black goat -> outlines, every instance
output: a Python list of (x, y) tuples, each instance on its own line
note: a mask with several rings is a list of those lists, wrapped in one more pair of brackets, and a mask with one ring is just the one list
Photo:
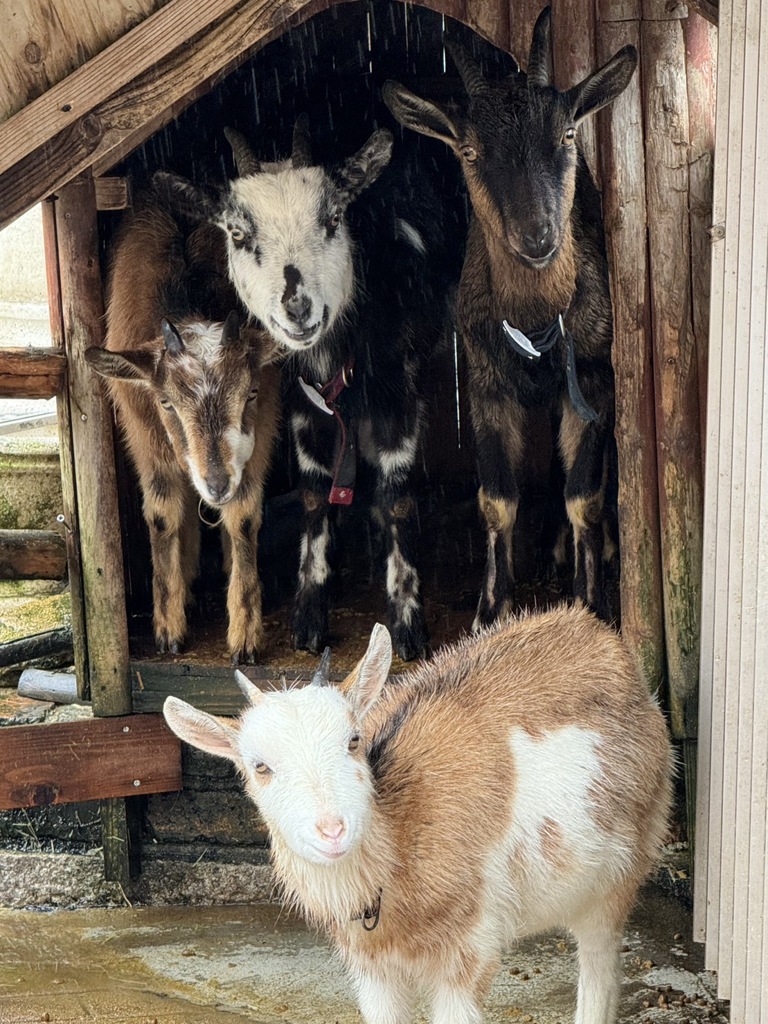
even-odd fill
[(468, 112), (456, 115), (392, 82), (385, 84), (384, 99), (402, 125), (447, 142), (461, 162), (473, 208), (458, 298), (458, 325), (469, 360), (471, 414), (476, 439), (480, 484), (479, 502), (488, 534), (487, 568), (474, 627), (492, 622), (510, 607), (514, 596), (513, 535), (519, 500), (520, 474), (527, 441), (527, 420), (533, 409), (548, 411), (565, 473), (565, 503), (574, 538), (576, 595), (606, 617), (603, 561), (614, 551), (605, 496), (615, 492), (614, 381), (611, 359), (612, 315), (599, 195), (575, 140), (581, 120), (615, 99), (629, 83), (638, 59), (634, 47), (625, 47), (600, 69), (567, 92), (559, 92), (553, 84), (550, 9), (544, 9), (534, 28), (527, 75), (519, 72), (501, 81), (488, 81), (461, 47), (449, 46), (469, 97)]
[(305, 517), (292, 628), (293, 646), (317, 652), (322, 647), (328, 627), (335, 506), (351, 504), (358, 459), (374, 469), (374, 502), (386, 536), (386, 590), (394, 643), (400, 657), (407, 660), (427, 653), (428, 636), (416, 565), (417, 509), (409, 487), (425, 423), (425, 371), (428, 358), (439, 343), (445, 320), (444, 244), (438, 200), (417, 174), (398, 173), (390, 166), (392, 135), (379, 129), (357, 153), (329, 171), (312, 163), (307, 125), (301, 118), (295, 130), (292, 159), (275, 164), (261, 164), (239, 133), (229, 132), (239, 174), (218, 203), (190, 183), (166, 174), (162, 178), (179, 200), (219, 226), (226, 233), (230, 276), (247, 308), (281, 347), (286, 357), (284, 369)]

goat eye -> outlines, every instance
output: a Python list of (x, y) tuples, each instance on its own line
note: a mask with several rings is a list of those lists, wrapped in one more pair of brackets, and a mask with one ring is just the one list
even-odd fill
[(243, 241), (245, 237), (245, 233), (242, 229), (233, 227), (234, 228), (230, 228), (230, 235), (233, 241), (238, 242)]
[(253, 769), (255, 773), (263, 777), (267, 776), (271, 774), (271, 770), (265, 763), (261, 762), (257, 762), (253, 764)]
[(162, 398), (158, 400), (163, 409), (169, 410), (173, 410), (173, 406), (171, 402), (166, 399)]
[(569, 144), (573, 142), (575, 138), (576, 130), (574, 126), (570, 126), (564, 131), (563, 135), (562, 140), (565, 145)]
[(471, 146), (464, 146), (461, 150), (462, 155), (467, 162), (471, 163), (475, 162), (478, 158), (478, 154), (475, 148)]
[(326, 224), (326, 228), (329, 233), (335, 232), (341, 223), (341, 213), (336, 212), (327, 218)]
[(248, 396), (247, 401), (251, 401), (257, 398), (259, 391), (259, 387), (254, 387), (250, 389)]
[(349, 752), (353, 753), (358, 750), (360, 745), (361, 739), (359, 735), (355, 735), (350, 739), (348, 747)]

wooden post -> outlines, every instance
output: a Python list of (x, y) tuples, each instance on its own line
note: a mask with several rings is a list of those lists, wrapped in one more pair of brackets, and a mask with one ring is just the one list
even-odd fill
[[(657, 475), (650, 297), (646, 220), (645, 161), (640, 68), (625, 91), (601, 117), (599, 134), (603, 189), (603, 201), (614, 319), (613, 359), (616, 378), (616, 434), (619, 462), (619, 522), (620, 536), (622, 633), (637, 657), (650, 691), (660, 690), (664, 675), (664, 650)], [(598, 9), (597, 36), (597, 61), (602, 63), (625, 44), (640, 45), (640, 1), (631, 10), (603, 2)], [(610, 20), (618, 14), (622, 20)]]
[[(581, 81), (595, 70), (597, 66), (595, 12), (594, 4), (575, 3), (570, 0), (552, 0), (553, 48), (555, 84), (559, 90), (566, 90)], [(597, 158), (596, 123), (594, 118), (589, 118), (579, 127), (579, 143), (589, 168), (598, 186), (601, 182)]]
[[(99, 384), (84, 361), (86, 348), (102, 343), (104, 310), (100, 269), (94, 179), (86, 175), (66, 185), (58, 196), (56, 218), (63, 327), (69, 374), (69, 402), (78, 532), (80, 542), (88, 680), (93, 711), (98, 716), (128, 715), (131, 711), (128, 639), (122, 552), (115, 468), (111, 411)], [(123, 882), (138, 872), (138, 845), (129, 841), (136, 827), (136, 816), (128, 801), (121, 798), (102, 801), (102, 839), (105, 879)]]
[[(63, 508), (62, 513), (67, 555), (67, 564), (70, 593), (74, 658), (79, 698), (87, 699), (89, 692), (87, 646), (76, 494), (69, 390), (66, 386), (57, 396), (57, 413)], [(64, 327), (59, 270), (59, 255), (56, 222), (56, 207), (53, 199), (42, 203), (44, 249), (50, 323), (53, 345), (60, 352), (64, 351)]]
[(88, 347), (102, 343), (104, 310), (101, 283), (94, 186), (91, 177), (81, 177), (61, 190), (57, 206), (57, 223), (63, 318), (69, 373), (69, 387), (77, 503), (82, 562), (90, 692), (94, 713), (101, 716), (130, 714), (131, 710), (128, 645), (121, 540), (120, 536), (111, 411), (99, 381), (85, 363), (84, 354)]
[(466, 23), (475, 31), (496, 46), (503, 50), (508, 50), (510, 35), (510, 13), (508, 0), (486, 0), (482, 3), (466, 3)]
[(663, 0), (645, 0), (642, 33), (642, 70), (648, 159), (647, 164), (648, 225), (651, 266), (657, 447), (659, 467), (659, 502), (661, 523), (666, 651), (669, 684), (671, 728), (676, 739), (694, 739), (697, 731), (703, 507), (698, 369), (697, 354), (691, 320), (690, 231), (688, 204), (688, 145), (689, 141), (685, 43), (682, 23)]

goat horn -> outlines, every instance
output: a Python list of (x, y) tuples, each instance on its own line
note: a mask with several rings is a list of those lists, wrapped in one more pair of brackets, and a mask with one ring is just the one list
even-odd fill
[(180, 355), (184, 352), (185, 347), (178, 331), (174, 325), (170, 323), (166, 318), (161, 321), (161, 329), (166, 349), (170, 355)]
[(471, 97), (483, 92), (487, 89), (487, 83), (479, 67), (464, 47), (454, 42), (446, 42), (445, 46), (452, 58), (459, 72), (468, 95)]
[(292, 167), (297, 168), (311, 167), (313, 162), (310, 130), (309, 125), (309, 119), (307, 113), (302, 113), (296, 120), (293, 133), (292, 152)]
[(553, 84), (554, 77), (551, 38), (551, 8), (546, 7), (539, 16), (534, 26), (527, 70), (527, 78), (529, 83), (537, 86), (544, 87)]
[(245, 138), (240, 132), (230, 128), (224, 128), (224, 134), (232, 149), (238, 175), (243, 177), (261, 172), (261, 166), (259, 161), (248, 144)]
[(250, 704), (254, 706), (258, 704), (264, 696), (259, 687), (252, 681), (240, 670), (235, 670), (235, 680), (239, 688)]
[(319, 664), (311, 680), (311, 685), (322, 686), (328, 685), (329, 681), (329, 674), (331, 654), (331, 649), (327, 646), (324, 650)]

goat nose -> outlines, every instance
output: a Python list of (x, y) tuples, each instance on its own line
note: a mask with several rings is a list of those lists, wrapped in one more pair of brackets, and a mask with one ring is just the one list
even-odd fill
[(208, 490), (210, 499), (214, 501), (219, 501), (227, 494), (229, 487), (229, 476), (225, 468), (219, 468), (209, 471), (205, 478), (205, 483)]
[(300, 327), (305, 325), (308, 321), (310, 317), (312, 303), (310, 297), (303, 293), (290, 298), (284, 305), (287, 316), (291, 322)]
[(553, 224), (549, 221), (535, 223), (529, 226), (528, 232), (524, 234), (522, 240), (528, 255), (535, 257), (541, 257), (546, 255), (551, 251), (554, 233)]
[(317, 822), (317, 828), (322, 838), (330, 842), (338, 841), (343, 835), (345, 831), (345, 826), (343, 820), (339, 819), (323, 819)]

